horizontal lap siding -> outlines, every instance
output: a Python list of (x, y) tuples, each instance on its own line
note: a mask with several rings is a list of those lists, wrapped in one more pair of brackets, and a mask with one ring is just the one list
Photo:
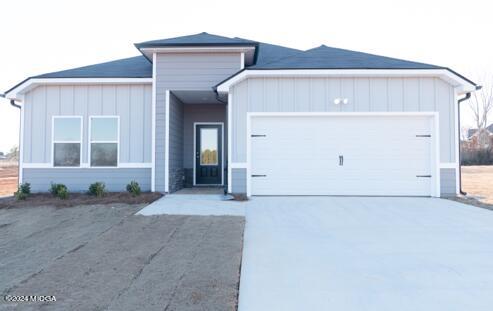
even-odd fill
[(83, 117), (82, 163), (88, 163), (88, 146), (89, 116), (108, 115), (120, 115), (120, 163), (151, 163), (151, 134), (152, 130), (151, 113), (151, 106), (152, 86), (148, 84), (142, 85), (74, 85), (52, 86), (39, 86), (26, 94), (24, 105), (24, 111), (25, 117), (23, 161), (27, 163), (51, 163), (52, 133), (52, 117), (74, 115)]
[(24, 182), (30, 182), (32, 192), (46, 192), (52, 183), (62, 183), (66, 185), (71, 192), (82, 192), (87, 191), (90, 184), (99, 181), (105, 183), (107, 190), (113, 192), (126, 191), (126, 185), (133, 180), (138, 182), (143, 191), (150, 191), (151, 181), (151, 168), (123, 168), (105, 169), (69, 168), (65, 169), (61, 168), (48, 168), (44, 169), (26, 168), (22, 170)]
[(165, 124), (166, 116), (165, 105), (166, 107), (166, 90), (205, 90), (212, 91), (212, 87), (237, 72), (241, 69), (241, 53), (166, 53), (156, 55), (156, 130), (155, 137), (156, 141), (155, 156), (155, 186), (157, 191), (165, 192), (165, 150), (166, 128)]
[(171, 93), (170, 96), (170, 117), (169, 121), (170, 123), (169, 149), (170, 147), (169, 156), (169, 168), (170, 172), (169, 176), (170, 192), (173, 192), (183, 188), (183, 181), (184, 177), (183, 168), (183, 132), (184, 110), (183, 104), (176, 96)]
[(457, 194), (456, 193), (456, 169), (454, 168), (442, 168), (441, 170), (440, 168), (441, 191), (441, 195), (444, 196), (448, 196)]
[(166, 54), (158, 54), (156, 67), (157, 77), (157, 87), (158, 93), (163, 90), (210, 90), (213, 86), (235, 73), (240, 69), (240, 53), (191, 53), (171, 54)]
[(231, 170), (232, 174), (232, 193), (246, 193), (247, 186), (246, 185), (246, 169), (242, 168), (234, 168)]

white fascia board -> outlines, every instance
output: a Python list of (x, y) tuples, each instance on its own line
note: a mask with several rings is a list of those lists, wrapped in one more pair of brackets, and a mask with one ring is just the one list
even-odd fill
[(91, 84), (151, 84), (153, 80), (152, 78), (31, 78), (5, 94), (5, 97), (11, 99), (21, 100), (19, 95), (21, 95), (25, 93), (31, 89), (39, 85), (63, 85), (80, 84), (84, 85)]
[(255, 77), (343, 77), (438, 77), (444, 80), (454, 86), (460, 94), (471, 92), (476, 90), (476, 86), (459, 76), (445, 69), (295, 69), (263, 70), (250, 70), (246, 69), (217, 86), (218, 93), (228, 93), (231, 86), (232, 86), (248, 78)]
[(154, 53), (198, 53), (196, 52), (204, 53), (211, 52), (209, 53), (222, 52), (224, 53), (229, 52), (246, 52), (255, 50), (255, 46), (241, 46), (237, 47), (225, 46), (221, 47), (220, 45), (216, 47), (154, 47), (156, 48), (150, 47), (141, 49), (142, 52), (151, 54)]

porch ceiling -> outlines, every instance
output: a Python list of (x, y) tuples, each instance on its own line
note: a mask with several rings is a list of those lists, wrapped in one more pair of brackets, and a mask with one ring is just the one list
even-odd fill
[[(185, 104), (225, 104), (221, 102), (216, 99), (216, 93), (212, 91), (202, 91), (204, 90), (198, 91), (189, 90), (185, 91), (171, 91), (181, 101)], [(226, 101), (228, 99), (223, 97), (223, 101)]]

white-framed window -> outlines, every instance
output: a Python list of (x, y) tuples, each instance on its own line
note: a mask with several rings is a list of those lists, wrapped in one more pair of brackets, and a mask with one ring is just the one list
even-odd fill
[(89, 162), (91, 167), (117, 167), (119, 162), (119, 134), (120, 130), (119, 121), (119, 116), (90, 116), (89, 121)]
[(82, 116), (52, 116), (52, 163), (54, 167), (80, 167), (82, 154), (81, 145), (82, 147), (82, 126), (83, 128)]

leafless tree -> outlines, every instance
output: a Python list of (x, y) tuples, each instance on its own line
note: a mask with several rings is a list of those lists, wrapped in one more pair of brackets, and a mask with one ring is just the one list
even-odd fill
[(488, 79), (483, 79), (483, 85), (482, 89), (473, 93), (473, 96), (469, 102), (469, 105), (472, 110), (477, 129), (478, 141), (481, 146), (485, 146), (488, 144), (489, 140), (486, 128), (488, 125), (488, 117), (490, 112), (493, 111), (493, 76)]

